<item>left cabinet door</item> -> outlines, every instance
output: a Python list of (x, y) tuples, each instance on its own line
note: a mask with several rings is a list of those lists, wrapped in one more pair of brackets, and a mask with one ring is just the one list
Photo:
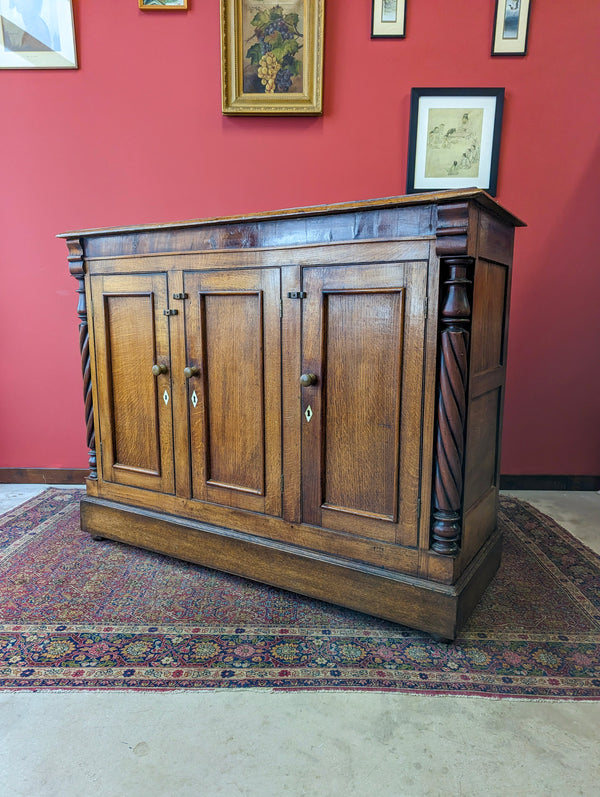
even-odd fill
[(98, 403), (100, 475), (103, 481), (169, 493), (174, 493), (173, 424), (169, 334), (169, 318), (162, 313), (168, 306), (167, 278), (165, 274), (128, 276), (122, 275), (92, 276), (91, 283)]

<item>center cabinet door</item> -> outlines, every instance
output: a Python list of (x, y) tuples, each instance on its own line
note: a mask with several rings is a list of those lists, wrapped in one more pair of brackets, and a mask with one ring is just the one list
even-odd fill
[(305, 523), (407, 546), (417, 545), (426, 283), (426, 263), (408, 263), (305, 268), (303, 272), (303, 379), (302, 396), (302, 516)]
[(187, 392), (191, 445), (192, 497), (204, 501), (279, 516), (282, 507), (281, 390), (280, 269), (262, 268), (184, 273), (184, 288), (190, 299), (186, 303), (186, 345), (188, 385)]

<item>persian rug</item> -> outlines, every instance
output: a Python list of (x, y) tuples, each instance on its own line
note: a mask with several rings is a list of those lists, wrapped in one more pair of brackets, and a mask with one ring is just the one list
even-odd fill
[(503, 564), (465, 628), (452, 645), (436, 642), (428, 634), (290, 593), (110, 541), (97, 542), (79, 530), (79, 489), (51, 489), (0, 517), (0, 689), (159, 690), (261, 687), (289, 690), (366, 690), (533, 698), (600, 699), (600, 558), (549, 518), (516, 499), (501, 497), (500, 518), (505, 537)]

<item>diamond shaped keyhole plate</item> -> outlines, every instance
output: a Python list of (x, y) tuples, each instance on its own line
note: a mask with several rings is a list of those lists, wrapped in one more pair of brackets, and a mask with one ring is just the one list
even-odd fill
[(191, 403), (195, 409), (198, 403), (198, 397), (195, 391), (196, 390), (194, 390), (191, 396)]
[(313, 416), (313, 412), (311, 406), (309, 405), (304, 413), (307, 423), (309, 423)]
[(167, 391), (165, 390), (163, 394), (163, 400), (166, 406), (168, 405), (169, 399), (169, 395)]

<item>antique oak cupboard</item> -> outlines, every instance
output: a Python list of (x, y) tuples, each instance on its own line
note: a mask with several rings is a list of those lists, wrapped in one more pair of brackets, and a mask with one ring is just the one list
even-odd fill
[(66, 233), (71, 274), (78, 280), (80, 331), (90, 473), (81, 507), (81, 527), (93, 536), (125, 542), (356, 609), (453, 639), (494, 575), (500, 560), (501, 536), (496, 523), (500, 447), (514, 227), (523, 224), (480, 190), (466, 190), (263, 213), (258, 215)]

